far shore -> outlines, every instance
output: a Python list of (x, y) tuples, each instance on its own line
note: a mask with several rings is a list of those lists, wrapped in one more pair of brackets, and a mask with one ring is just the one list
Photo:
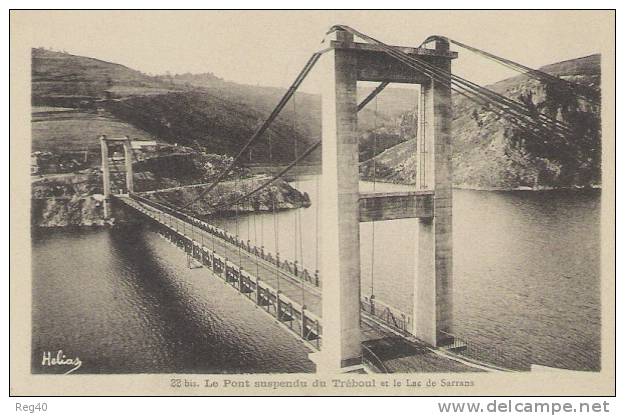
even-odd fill
[[(581, 190), (579, 191), (594, 189), (600, 189), (603, 187), (599, 184), (592, 184), (585, 186), (578, 185), (557, 187), (553, 186), (535, 186), (537, 187), (521, 186), (512, 188), (510, 187), (485, 187), (457, 184), (452, 186), (453, 189), (483, 191), (500, 191), (498, 192), (506, 191), (530, 191), (534, 192), (541, 191), (575, 190)], [(375, 178), (375, 183), (380, 183), (409, 186), (414, 186), (414, 183), (399, 181), (394, 181), (386, 179)], [(359, 180), (369, 182), (374, 182), (374, 178), (370, 177), (361, 177)]]

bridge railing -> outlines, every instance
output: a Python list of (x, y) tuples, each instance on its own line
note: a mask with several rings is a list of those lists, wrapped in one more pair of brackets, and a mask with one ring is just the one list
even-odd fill
[(154, 214), (147, 213), (157, 226), (158, 232), (174, 244), (182, 249), (192, 258), (203, 266), (211, 270), (214, 274), (258, 306), (264, 311), (272, 316), (293, 334), (315, 349), (320, 350), (322, 339), (322, 331), (321, 318), (300, 304), (262, 280), (258, 276), (254, 276), (226, 257), (218, 254), (213, 250), (192, 239), (187, 235), (183, 235), (158, 220)]
[(197, 251), (202, 258), (200, 253), (204, 253), (203, 257), (208, 265), (215, 261), (223, 267), (217, 267), (217, 272), (222, 271), (218, 275), (254, 303), (276, 319), (286, 328), (315, 348), (319, 350), (321, 342), (321, 319), (305, 307), (278, 290), (272, 287), (257, 276), (253, 276), (235, 263), (196, 243)]
[(149, 199), (137, 194), (131, 194), (130, 197), (174, 217), (191, 224), (249, 253), (261, 259), (299, 279), (317, 287), (321, 287), (321, 280), (317, 269), (313, 274), (298, 264), (297, 260), (291, 261), (285, 259), (281, 259), (279, 253), (274, 255), (262, 246), (260, 248), (250, 243), (250, 240), (244, 241), (231, 234), (226, 231), (199, 219), (173, 209), (165, 205)]
[(403, 334), (409, 335), (412, 330), (412, 321), (410, 316), (404, 312), (398, 309), (376, 299), (374, 295), (369, 297), (363, 297), (361, 300), (361, 310), (366, 313), (382, 321), (389, 326)]

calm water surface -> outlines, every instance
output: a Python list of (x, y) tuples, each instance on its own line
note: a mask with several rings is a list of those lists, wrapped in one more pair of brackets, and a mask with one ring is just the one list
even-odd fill
[[(260, 311), (203, 269), (187, 270), (184, 255), (159, 236), (137, 225), (111, 229), (48, 231), (35, 233), (33, 247), (33, 372), (51, 372), (40, 365), (42, 351), (61, 349), (84, 360), (82, 372), (300, 372), (315, 370), (306, 357), (308, 350)], [(454, 333), (475, 344), (493, 346), (513, 356), (523, 356), (535, 364), (582, 370), (600, 369), (599, 244), (600, 192), (489, 192), (454, 190)], [(410, 313), (412, 308), (412, 284), (414, 265), (416, 219), (361, 224), (361, 266), (363, 294), (373, 290), (377, 298)], [(309, 208), (285, 212), (244, 215), (219, 221), (219, 225), (273, 252), (297, 260), (312, 272), (319, 266), (316, 239), (318, 212), (316, 207), (318, 185), (316, 177), (305, 177), (293, 184), (309, 194), (313, 203)], [(376, 191), (402, 189), (399, 185), (376, 184)], [(375, 250), (372, 250), (372, 228), (375, 227)], [(362, 183), (360, 188), (370, 190), (371, 183)], [(275, 239), (274, 223), (281, 231)]]
[(125, 226), (112, 229), (57, 231), (40, 233), (35, 236), (33, 248), (33, 372), (61, 372), (41, 366), (42, 352), (62, 350), (70, 357), (78, 356), (84, 363), (77, 373), (130, 373), (153, 372), (181, 373), (310, 372), (315, 368), (307, 359), (308, 349), (221, 281), (210, 276), (205, 269), (187, 269), (185, 254), (155, 233), (137, 226)]

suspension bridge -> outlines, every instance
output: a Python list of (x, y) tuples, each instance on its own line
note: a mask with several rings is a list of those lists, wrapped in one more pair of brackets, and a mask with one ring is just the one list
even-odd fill
[[(203, 267), (254, 303), (311, 349), (310, 359), (316, 364), (318, 372), (381, 371), (462, 371), (519, 370), (527, 366), (508, 360), (495, 348), (482, 348), (453, 336), (453, 280), (451, 146), (452, 92), (462, 95), (486, 108), (529, 136), (565, 144), (577, 135), (566, 123), (525, 104), (492, 91), (452, 73), (450, 64), (459, 55), (449, 48), (453, 44), (553, 86), (593, 105), (599, 105), (599, 94), (594, 89), (573, 83), (441, 36), (431, 36), (418, 47), (391, 46), (346, 26), (335, 26), (328, 33), (321, 50), (313, 54), (268, 117), (255, 131), (228, 165), (191, 200), (174, 205), (154, 197), (159, 191), (137, 192), (134, 185), (133, 161), (137, 160), (129, 138), (101, 137), (102, 165), (106, 217), (110, 216), (112, 199), (132, 209), (152, 224), (158, 232), (186, 253), (189, 267)], [(321, 146), (322, 175), (315, 185), (323, 190), (316, 208), (316, 262), (314, 270), (305, 269), (302, 259), (302, 220), (297, 214), (294, 231), (282, 239), (293, 239), (295, 258), (282, 258), (277, 247), (274, 253), (230, 233), (198, 215), (195, 209), (203, 201), (216, 211), (232, 207), (237, 214), (245, 207), (259, 206), (261, 192), (311, 155)], [(359, 192), (357, 113), (373, 101), (377, 108), (377, 95), (390, 83), (419, 84), (416, 157), (416, 185), (413, 191), (375, 193), (376, 166), (373, 158), (373, 192)], [(254, 189), (240, 192), (229, 200), (215, 197), (216, 186), (230, 176), (290, 101), (296, 121), (295, 93), (315, 66), (323, 71), (321, 139), (301, 151), (294, 137), (294, 160)], [(364, 295), (361, 289), (360, 222), (371, 222), (374, 239), (375, 222), (417, 217), (417, 236), (416, 263), (412, 288), (413, 308), (409, 314), (376, 299), (372, 291)], [(109, 146), (112, 142), (123, 145), (125, 178), (124, 192), (112, 194)], [(358, 81), (378, 82), (378, 86), (361, 102), (356, 101)], [(384, 351), (403, 349), (409, 344), (413, 354), (403, 354), (401, 359), (384, 357)], [(274, 231), (279, 238), (276, 222), (277, 202), (273, 196), (268, 210), (274, 214)]]

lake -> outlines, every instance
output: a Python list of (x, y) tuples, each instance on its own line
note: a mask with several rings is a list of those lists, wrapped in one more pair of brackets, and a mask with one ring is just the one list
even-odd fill
[[(33, 235), (33, 373), (54, 371), (40, 366), (43, 351), (63, 350), (68, 356), (80, 356), (84, 366), (77, 373), (129, 373), (162, 372), (217, 373), (261, 372), (314, 372), (314, 366), (307, 358), (308, 349), (230, 288), (203, 269), (187, 269), (185, 255), (155, 233), (139, 225), (126, 225), (108, 229), (37, 230)], [(600, 370), (600, 191), (532, 191), (498, 192), (454, 190), (454, 333), (473, 344), (493, 346), (510, 355), (526, 357), (536, 364), (578, 370)], [(374, 291), (377, 299), (411, 313), (416, 219), (400, 220), (361, 224), (361, 274), (363, 295)], [(218, 220), (218, 225), (275, 253), (296, 260), (313, 272), (318, 266), (317, 223), (318, 177), (309, 175), (291, 184), (310, 195), (312, 207), (276, 213), (247, 214)], [(406, 189), (402, 185), (377, 184), (376, 191)], [(370, 190), (372, 183), (361, 183), (361, 190)], [(375, 227), (375, 250), (372, 246), (372, 228)], [(280, 231), (276, 238), (274, 223)]]

